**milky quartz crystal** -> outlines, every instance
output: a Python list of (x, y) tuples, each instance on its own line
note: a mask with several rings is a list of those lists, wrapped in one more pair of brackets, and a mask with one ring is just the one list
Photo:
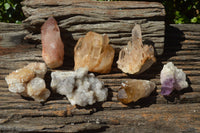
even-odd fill
[(70, 71), (66, 72), (60, 71), (56, 71), (51, 73), (52, 80), (51, 83), (52, 90), (62, 95), (65, 95), (68, 99), (72, 105), (77, 105), (82, 106), (91, 105), (98, 101), (98, 102), (105, 101), (108, 95), (107, 88), (104, 88), (104, 85), (99, 79), (95, 78), (94, 74), (92, 73), (88, 74), (88, 69), (86, 68), (80, 68), (75, 71)]
[(123, 103), (126, 104), (133, 102), (135, 102), (142, 98), (147, 97), (150, 95), (155, 88), (155, 83), (147, 80), (140, 80), (132, 79), (134, 80), (130, 80), (126, 81), (128, 82), (122, 83), (121, 87), (118, 92), (118, 100)]
[(109, 40), (108, 36), (104, 34), (103, 36), (94, 32), (88, 32), (85, 37), (80, 38), (77, 43), (74, 49), (74, 58), (75, 64), (74, 68), (75, 70), (81, 67), (88, 67), (89, 71), (93, 72), (104, 73), (108, 73), (110, 72), (113, 61), (115, 51), (114, 50), (109, 44)]
[(118, 68), (122, 70), (123, 72), (131, 74), (138, 74), (143, 72), (149, 68), (156, 60), (154, 56), (154, 50), (153, 46), (143, 45), (142, 41), (142, 37), (140, 25), (138, 25), (136, 24), (133, 29), (132, 32), (132, 42), (129, 41), (127, 46), (123, 47), (119, 54), (119, 58), (117, 62), (118, 66)]
[(49, 68), (54, 68), (59, 67), (63, 64), (64, 54), (64, 45), (61, 39), (60, 32), (60, 30), (55, 19), (53, 17), (49, 17), (47, 21), (42, 25), (41, 30), (42, 49), (42, 55), (43, 59)]
[(29, 64), (23, 68), (17, 70), (9, 74), (5, 79), (9, 87), (10, 88), (8, 88), (10, 92), (17, 93), (27, 97), (30, 97), (37, 101), (41, 101), (40, 102), (44, 101), (49, 97), (50, 93), (51, 92), (47, 89), (46, 88), (45, 81), (41, 78), (43, 78), (47, 71), (46, 65), (43, 63), (31, 63)]
[(160, 78), (162, 87), (161, 88), (161, 95), (170, 95), (170, 94), (173, 90), (177, 90), (180, 91), (180, 90), (188, 87), (188, 84), (186, 80), (186, 75), (183, 71), (182, 69), (177, 69), (177, 67), (171, 62), (170, 62), (166, 64), (161, 71)]

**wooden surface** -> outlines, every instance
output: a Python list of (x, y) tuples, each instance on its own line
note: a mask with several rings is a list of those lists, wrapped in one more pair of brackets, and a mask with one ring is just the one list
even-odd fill
[[(83, 132), (164, 132), (200, 132), (200, 49), (200, 25), (171, 25), (166, 27), (166, 33), (164, 54), (157, 58), (157, 63), (141, 75), (135, 76), (125, 74), (116, 68), (116, 63), (113, 64), (113, 68), (110, 74), (96, 75), (100, 80), (104, 81), (105, 85), (109, 88), (109, 95), (107, 101), (103, 103), (98, 103), (94, 105), (83, 108), (79, 107), (72, 107), (66, 98), (53, 93), (46, 103), (42, 104), (29, 99), (25, 99), (18, 95), (8, 91), (7, 85), (4, 79), (7, 74), (32, 62), (43, 62), (41, 55), (41, 45), (36, 46), (25, 42), (24, 43), (23, 38), (28, 32), (24, 30), (22, 25), (0, 23), (0, 39), (1, 37), (0, 46), (0, 132)], [(149, 79), (157, 84), (157, 90), (149, 97), (141, 100), (136, 103), (132, 103), (128, 105), (124, 105), (119, 102), (116, 97), (119, 86), (122, 82), (129, 78), (145, 79)], [(190, 87), (180, 92), (174, 92), (173, 96), (165, 98), (160, 95), (160, 85), (159, 74), (163, 64), (172, 61), (178, 68), (182, 68), (187, 75), (188, 80)], [(73, 70), (73, 57), (65, 56), (65, 64), (59, 69), (66, 70)], [(46, 76), (47, 85), (49, 89), (50, 76), (50, 69)], [(14, 32), (18, 39), (17, 43), (13, 43), (14, 40), (12, 39)], [(6, 44), (10, 41), (9, 45)]]
[(32, 42), (40, 42), (40, 27), (49, 16), (54, 16), (58, 22), (60, 28), (62, 32), (62, 37), (65, 45), (67, 45), (69, 50), (73, 48), (77, 40), (88, 32), (91, 31), (97, 32), (103, 34), (105, 33), (108, 34), (111, 43), (115, 49), (119, 50), (122, 46), (127, 44), (131, 37), (131, 31), (135, 24), (136, 23), (141, 24), (144, 43), (154, 45), (156, 50), (156, 54), (160, 55), (163, 53), (164, 41), (165, 24), (164, 20), (165, 14), (164, 6), (162, 4), (154, 2), (148, 2), (126, 1), (111, 1), (107, 2), (88, 0), (58, 0), (54, 1), (50, 0), (45, 0), (45, 2), (38, 0), (25, 0), (22, 2), (24, 14), (28, 18), (23, 22), (26, 24), (26, 28), (30, 34), (26, 36), (26, 39)]

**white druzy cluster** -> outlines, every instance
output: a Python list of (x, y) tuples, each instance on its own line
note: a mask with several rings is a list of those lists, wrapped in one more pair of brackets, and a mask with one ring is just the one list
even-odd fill
[(51, 82), (51, 86), (53, 90), (62, 95), (65, 95), (68, 99), (72, 105), (77, 105), (82, 106), (91, 105), (98, 101), (98, 102), (107, 100), (106, 99), (108, 94), (108, 89), (106, 88), (104, 88), (104, 84), (97, 78), (96, 79), (93, 73), (88, 74), (88, 69), (86, 68), (80, 68), (75, 71), (70, 71), (66, 72), (60, 71), (56, 71), (51, 73), (52, 80)]

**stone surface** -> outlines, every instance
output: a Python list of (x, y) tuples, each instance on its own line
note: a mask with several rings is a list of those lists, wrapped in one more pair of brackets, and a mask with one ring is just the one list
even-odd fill
[(53, 17), (49, 17), (47, 21), (42, 25), (41, 29), (41, 33), (42, 49), (42, 55), (43, 59), (47, 65), (48, 67), (53, 68), (59, 67), (63, 64), (64, 54), (64, 45), (61, 39), (60, 32), (60, 30), (57, 24), (57, 22)]
[(155, 88), (155, 83), (147, 80), (140, 80), (132, 79), (134, 80), (130, 80), (126, 81), (128, 82), (122, 83), (121, 87), (118, 92), (118, 100), (123, 103), (126, 104), (133, 102), (135, 102), (142, 98), (147, 97), (150, 95)]
[(23, 68), (17, 70), (11, 73), (7, 76), (5, 78), (9, 88), (8, 88), (10, 92), (17, 93), (26, 97), (30, 97), (37, 101), (43, 102), (44, 101), (49, 97), (50, 93), (50, 92), (46, 87), (45, 81), (42, 79), (46, 73), (47, 71), (46, 65), (43, 63), (31, 63), (29, 64)]
[(133, 29), (132, 32), (132, 42), (130, 41), (129, 40), (128, 45), (121, 49), (120, 53), (119, 54), (119, 58), (117, 62), (118, 66), (118, 68), (122, 70), (123, 72), (131, 74), (138, 74), (143, 72), (149, 68), (156, 60), (154, 56), (154, 50), (153, 46), (143, 45), (142, 40), (142, 35), (140, 25), (136, 24)]
[(82, 67), (88, 67), (89, 71), (93, 72), (104, 73), (109, 73), (111, 69), (113, 61), (115, 51), (114, 50), (109, 44), (109, 39), (107, 35), (106, 34), (102, 35), (98, 34), (94, 32), (89, 32), (84, 36), (86, 37), (81, 37), (78, 41), (74, 49), (74, 58), (75, 64), (74, 68), (75, 70)]
[(182, 69), (178, 69), (172, 62), (168, 62), (168, 63), (164, 65), (162, 71), (161, 69), (160, 79), (162, 87), (161, 88), (161, 95), (170, 95), (170, 93), (174, 90), (178, 90), (178, 91), (180, 90), (188, 87), (188, 84), (186, 80), (186, 75), (183, 71)]
[(51, 73), (52, 80), (51, 82), (51, 86), (53, 90), (62, 95), (65, 95), (68, 99), (72, 105), (77, 105), (82, 106), (91, 105), (95, 103), (96, 102), (101, 102), (106, 100), (107, 98), (108, 92), (107, 88), (104, 88), (104, 85), (99, 79), (95, 78), (94, 74), (90, 73), (89, 75), (88, 73), (88, 69), (86, 68), (80, 68), (75, 71), (64, 72), (62, 71), (56, 71)]

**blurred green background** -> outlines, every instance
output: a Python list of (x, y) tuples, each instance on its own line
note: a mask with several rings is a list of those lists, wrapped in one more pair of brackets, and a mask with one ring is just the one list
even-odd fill
[[(160, 2), (165, 6), (166, 14), (166, 23), (169, 24), (176, 23), (174, 24), (193, 23), (200, 24), (200, 0), (145, 0), (148, 1)], [(25, 18), (25, 17), (22, 11), (20, 2), (23, 0), (0, 0), (0, 20), (1, 22), (16, 23), (21, 23)], [(98, 0), (101, 1), (127, 1), (125, 0)], [(143, 0), (136, 0), (139, 1), (145, 1)]]

